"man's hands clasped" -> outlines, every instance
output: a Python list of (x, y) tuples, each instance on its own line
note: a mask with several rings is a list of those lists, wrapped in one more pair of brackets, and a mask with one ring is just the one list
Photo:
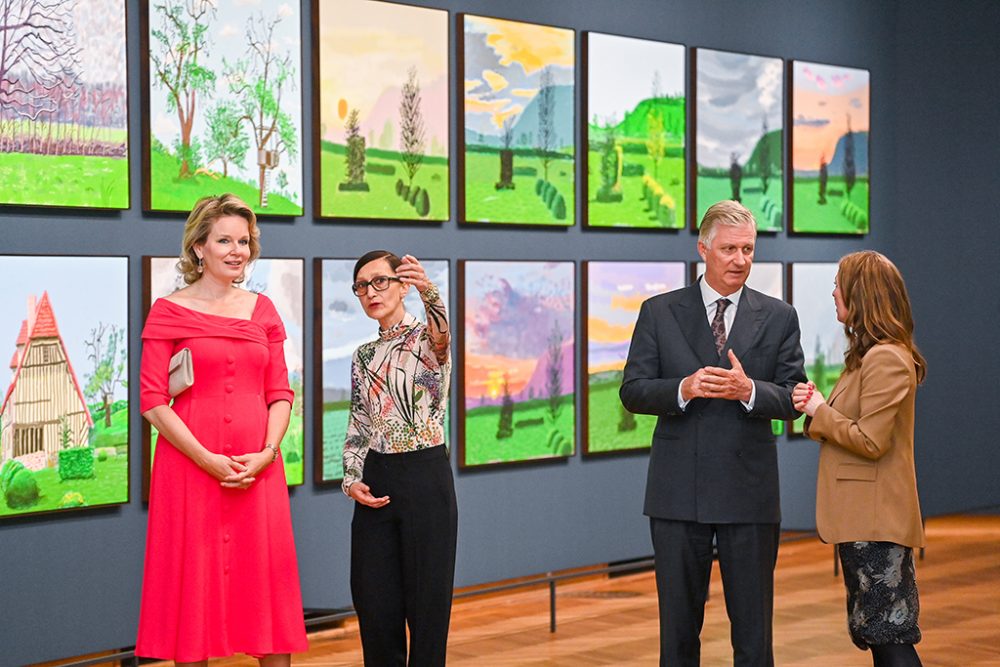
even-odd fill
[(729, 369), (713, 366), (703, 367), (683, 380), (681, 387), (681, 393), (686, 402), (696, 398), (706, 398), (736, 400), (746, 402), (750, 400), (752, 392), (752, 382), (745, 372), (739, 360), (733, 351), (729, 349), (728, 356), (733, 368)]

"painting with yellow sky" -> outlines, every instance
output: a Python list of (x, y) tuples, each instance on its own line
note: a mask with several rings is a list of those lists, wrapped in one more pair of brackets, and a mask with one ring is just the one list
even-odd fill
[(463, 104), (463, 119), (460, 154), (462, 162), (459, 203), (461, 222), (569, 226), (575, 221), (575, 51), (573, 30), (470, 15), (460, 15), (459, 27)]
[(462, 447), (461, 466), (476, 466), (572, 456), (575, 451), (575, 393), (574, 288), (575, 268), (573, 262), (507, 261), (460, 261), (459, 268), (460, 301), (463, 338), (460, 348), (459, 419)]
[(373, 0), (315, 0), (318, 95), (318, 116), (320, 125), (318, 209), (320, 217), (363, 219), (442, 221), (450, 218), (449, 168), (448, 25), (446, 11)]
[(649, 448), (656, 417), (649, 415), (636, 415), (625, 410), (619, 399), (619, 390), (633, 332), (641, 304), (650, 297), (685, 286), (686, 266), (685, 262), (590, 262), (584, 263), (584, 282), (586, 293), (584, 364), (587, 371), (587, 381), (583, 384), (585, 412), (584, 454), (600, 454)]
[(792, 185), (792, 231), (799, 233), (866, 234), (869, 230), (869, 154), (870, 76), (867, 70), (797, 61), (792, 62), (792, 132), (791, 136), (793, 176)]

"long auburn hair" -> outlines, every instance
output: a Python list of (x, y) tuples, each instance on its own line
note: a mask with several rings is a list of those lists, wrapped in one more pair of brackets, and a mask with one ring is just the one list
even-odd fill
[(849, 343), (845, 358), (846, 371), (852, 371), (861, 367), (862, 358), (877, 343), (894, 343), (906, 347), (912, 355), (918, 384), (923, 382), (926, 375), (926, 361), (914, 342), (912, 309), (903, 278), (897, 267), (885, 256), (875, 251), (866, 250), (848, 254), (841, 259), (838, 267), (837, 282), (847, 313), (844, 327)]

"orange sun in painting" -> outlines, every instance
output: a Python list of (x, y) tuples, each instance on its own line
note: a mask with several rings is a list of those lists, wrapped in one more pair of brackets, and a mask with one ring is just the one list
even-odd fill
[(347, 101), (343, 98), (341, 98), (338, 103), (338, 114), (340, 119), (342, 120), (346, 117), (348, 109)]

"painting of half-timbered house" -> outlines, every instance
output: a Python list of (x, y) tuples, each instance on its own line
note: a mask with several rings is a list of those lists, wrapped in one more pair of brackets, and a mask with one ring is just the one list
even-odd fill
[(128, 257), (22, 256), (0, 255), (0, 365), (0, 517), (128, 502), (129, 414), (128, 389)]

